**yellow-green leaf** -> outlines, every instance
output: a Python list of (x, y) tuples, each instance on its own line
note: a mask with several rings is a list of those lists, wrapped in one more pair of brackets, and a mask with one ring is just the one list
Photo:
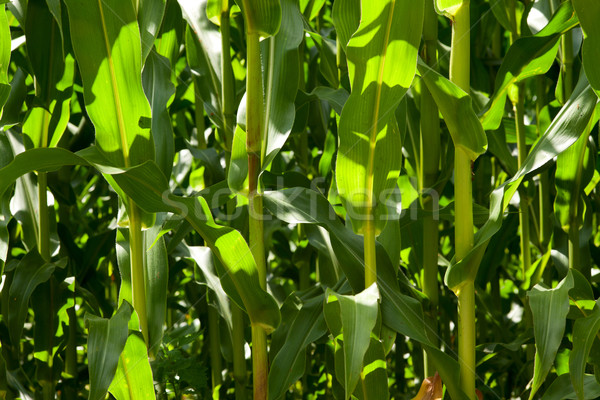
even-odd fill
[[(387, 198), (399, 175), (401, 160), (401, 139), (394, 112), (409, 87), (414, 77), (423, 18), (423, 1), (386, 1), (362, 2), (362, 19), (359, 27), (350, 40), (347, 47), (348, 68), (352, 92), (345, 105), (340, 118), (339, 133), (339, 146), (336, 170), (337, 188), (356, 232), (361, 233), (366, 218), (373, 218), (370, 210), (383, 209), (382, 205)], [(376, 230), (380, 231), (386, 222), (379, 211), (375, 215)]]
[(136, 13), (132, 2), (117, 0), (67, 0), (72, 41), (83, 83), (86, 108), (96, 130), (96, 144), (108, 160), (115, 165), (125, 167), (135, 165), (154, 158), (154, 148), (150, 132), (151, 109), (143, 91), (141, 75), (141, 42)]

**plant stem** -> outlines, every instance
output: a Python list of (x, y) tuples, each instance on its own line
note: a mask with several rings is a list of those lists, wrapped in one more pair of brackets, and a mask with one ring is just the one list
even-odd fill
[[(433, 215), (434, 209), (433, 198), (430, 193), (438, 178), (440, 155), (440, 143), (439, 114), (436, 103), (425, 85), (421, 84), (421, 113), (420, 158), (420, 164), (418, 180), (421, 206), (426, 212), (423, 221), (423, 291), (430, 301), (427, 322), (430, 329), (428, 335), (434, 344), (438, 343), (437, 334), (438, 329), (437, 320), (437, 314), (439, 299), (438, 274), (438, 244), (439, 240), (438, 223)], [(436, 69), (437, 59), (437, 47), (438, 25), (437, 15), (432, 2), (428, 1), (425, 6), (425, 14), (423, 30), (424, 44), (422, 57), (429, 66)], [(436, 371), (432, 361), (426, 351), (424, 351), (424, 369), (425, 377), (433, 376)]]
[(208, 323), (210, 343), (211, 376), (213, 395), (218, 394), (218, 388), (222, 382), (221, 372), (222, 370), (222, 363), (219, 337), (220, 337), (218, 325), (219, 321), (219, 315), (217, 310), (213, 307), (209, 305), (208, 308), (208, 317), (209, 321)]
[(371, 207), (372, 212), (368, 214), (365, 225), (364, 236), (364, 252), (365, 274), (365, 288), (367, 288), (377, 281), (376, 251), (376, 237), (374, 215), (374, 209)]
[[(50, 245), (50, 237), (49, 220), (47, 200), (47, 173), (41, 171), (38, 175), (38, 198), (39, 220), (39, 227), (38, 248), (41, 256), (45, 262), (51, 262)], [(50, 400), (55, 398), (55, 386), (53, 370), (53, 336), (51, 336), (47, 350), (47, 358), (46, 365), (40, 366), (45, 370), (44, 379), (39, 380), (42, 387), (43, 399)], [(53, 278), (51, 277), (49, 281), (49, 289), (43, 293), (48, 295), (49, 304), (53, 305)], [(53, 319), (50, 315), (50, 321), (49, 328), (53, 329)], [(52, 313), (54, 308), (51, 305), (50, 309)]]
[(268, 381), (268, 368), (267, 345), (267, 339), (265, 331), (259, 326), (252, 325), (252, 347), (253, 377), (254, 387), (253, 396), (253, 400), (262, 400), (267, 399)]
[(468, 281), (457, 293), (458, 299), (458, 331), (459, 353), (460, 375), (461, 389), (472, 399), (476, 399), (475, 386), (475, 367), (476, 363), (475, 348), (476, 344), (475, 315), (475, 292), (473, 282)]
[[(461, 148), (455, 147), (455, 257), (457, 261), (462, 260), (472, 249), (474, 239), (472, 205), (472, 186), (471, 159)], [(472, 399), (476, 399), (475, 388), (475, 318), (474, 285), (473, 280), (467, 280), (457, 292), (458, 300), (458, 329), (460, 380), (462, 390)], [(452, 26), (452, 35), (450, 67), (450, 79), (466, 92), (470, 93), (470, 0), (465, 0), (456, 12)]]
[(194, 79), (195, 103), (195, 121), (197, 136), (197, 147), (200, 149), (204, 149), (207, 147), (206, 140), (204, 134), (205, 127), (204, 114), (204, 106), (202, 101), (200, 92), (198, 84), (198, 80)]
[[(552, 213), (549, 190), (549, 180), (547, 171), (542, 171), (539, 176), (539, 186), (538, 190), (539, 202), (539, 241), (543, 250), (541, 251), (545, 251), (549, 242), (549, 233), (552, 228), (550, 222), (552, 219), (548, 218)], [(537, 78), (536, 119), (537, 123), (538, 137), (543, 135), (541, 124), (541, 113), (545, 103), (545, 77), (541, 76)]]
[[(520, 197), (521, 203), (520, 208), (519, 219), (521, 231), (520, 240), (523, 279), (525, 280), (531, 265), (531, 254), (529, 246), (530, 241), (529, 210), (526, 187), (525, 184), (520, 191)], [(516, 90), (516, 102), (514, 105), (517, 139), (518, 155), (518, 168), (522, 166), (528, 154), (526, 142), (526, 135), (524, 119), (524, 86), (522, 82), (515, 86)]]
[(47, 173), (43, 172), (38, 172), (38, 181), (39, 227), (39, 235), (38, 239), (39, 251), (44, 261), (49, 262), (51, 257), (50, 256), (49, 220), (47, 201)]
[(144, 268), (144, 247), (141, 216), (141, 211), (131, 198), (129, 200), (129, 239), (131, 267), (132, 291), (132, 298), (133, 306), (139, 317), (141, 331), (147, 346), (149, 342), (146, 303)]
[[(261, 135), (262, 129), (263, 100), (262, 73), (260, 54), (259, 33), (252, 31), (247, 31), (247, 140), (249, 191), (249, 244), (257, 266), (259, 281), (262, 288), (266, 290), (266, 265), (264, 243), (263, 208), (262, 198), (258, 190), (258, 176), (260, 172), (261, 164), (260, 152), (262, 139)], [(267, 394), (268, 361), (266, 332), (260, 326), (252, 326), (253, 379), (254, 393), (254, 400), (266, 400)]]
[(235, 124), (235, 83), (233, 70), (231, 61), (230, 44), (230, 21), (229, 0), (222, 0), (221, 23), (221, 50), (222, 55), (221, 59), (222, 79), (221, 85), (222, 93), (222, 110), (224, 117), (223, 125), (226, 151), (230, 153), (232, 144), (233, 132)]
[(561, 69), (563, 80), (563, 96), (565, 103), (571, 95), (573, 87), (573, 54), (572, 31), (568, 31), (562, 35), (561, 40)]
[(233, 334), (232, 332), (233, 352), (233, 375), (235, 382), (235, 394), (236, 400), (244, 400), (247, 398), (246, 391), (246, 379), (247, 375), (246, 366), (245, 351), (244, 346), (245, 342), (244, 335), (244, 324), (243, 311), (233, 303), (231, 306), (232, 314)]

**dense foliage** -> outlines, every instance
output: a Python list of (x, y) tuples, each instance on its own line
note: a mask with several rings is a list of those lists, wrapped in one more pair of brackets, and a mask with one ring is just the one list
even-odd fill
[(600, 164), (598, 160), (600, 75), (600, 1), (590, 0), (0, 0), (0, 397), (8, 399), (288, 399), (600, 399)]

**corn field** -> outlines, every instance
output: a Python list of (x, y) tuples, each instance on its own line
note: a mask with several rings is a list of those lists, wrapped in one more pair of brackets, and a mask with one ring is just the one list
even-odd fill
[(0, 0), (0, 399), (109, 399), (354, 400), (600, 399), (600, 161), (599, 155), (600, 83), (600, 0)]

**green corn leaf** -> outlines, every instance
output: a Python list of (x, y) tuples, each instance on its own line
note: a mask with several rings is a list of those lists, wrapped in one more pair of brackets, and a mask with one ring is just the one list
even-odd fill
[(150, 131), (151, 110), (142, 87), (142, 79), (140, 34), (133, 3), (129, 1), (109, 0), (98, 2), (91, 2), (84, 0), (66, 0), (68, 10), (73, 46), (84, 86), (84, 95), (87, 111), (96, 129), (96, 144), (111, 164), (122, 167), (140, 164), (145, 161), (154, 159), (154, 148)]
[[(216, 26), (209, 21), (205, 12), (206, 1), (204, 0), (199, 3), (194, 0), (179, 0), (183, 15), (189, 26), (185, 33), (186, 56), (192, 72), (195, 86), (202, 100), (207, 114), (217, 127), (222, 129), (226, 118), (223, 114), (222, 97), (222, 80), (221, 59), (222, 55), (221, 42), (221, 35)], [(232, 135), (234, 132), (225, 132), (226, 135)]]
[(418, 68), (425, 83), (428, 89), (435, 101), (445, 121), (455, 146), (464, 150), (467, 155), (473, 160), (486, 151), (487, 147), (487, 138), (479, 120), (473, 109), (471, 97), (457, 86), (429, 67), (424, 62), (419, 62)]
[(298, 8), (297, 0), (281, 0), (282, 16), (281, 28), (275, 36), (263, 41), (261, 53), (265, 55), (264, 65), (266, 66), (264, 80), (266, 96), (265, 101), (265, 126), (266, 131), (263, 135), (261, 158), (263, 169), (268, 167), (273, 159), (284, 145), (291, 131), (295, 116), (295, 102), (300, 73), (298, 48), (302, 40), (304, 32), (302, 18)]
[(383, 212), (378, 211), (394, 186), (399, 175), (401, 159), (401, 139), (394, 112), (414, 77), (423, 16), (423, 1), (400, 2), (396, 1), (381, 1), (374, 3), (363, 2), (361, 24), (348, 43), (347, 52), (349, 74), (352, 87), (352, 91), (343, 109), (339, 125), (339, 147), (336, 168), (336, 181), (339, 194), (350, 217), (354, 231), (362, 234), (365, 220), (375, 218), (376, 230), (380, 232), (384, 225)]
[(474, 280), (487, 245), (493, 236), (502, 227), (502, 216), (512, 198), (525, 176), (539, 169), (550, 162), (559, 154), (563, 152), (576, 142), (588, 124), (594, 113), (598, 99), (593, 90), (582, 75), (569, 101), (564, 105), (547, 130), (530, 152), (522, 166), (512, 178), (492, 192), (490, 196), (490, 208), (489, 219), (475, 235), (473, 250), (457, 264), (455, 260), (445, 274), (445, 284), (454, 291), (459, 290), (463, 283), (468, 280)]
[(566, 317), (569, 310), (569, 291), (573, 286), (573, 278), (570, 270), (566, 277), (553, 289), (547, 289), (537, 285), (528, 293), (529, 305), (532, 311), (536, 349), (534, 372), (532, 387), (529, 398), (531, 400), (544, 381), (553, 363), (564, 332), (566, 321)]
[[(233, 192), (247, 197), (249, 192), (248, 167), (248, 158), (246, 148), (246, 133), (239, 123), (236, 127), (233, 138), (230, 162), (227, 179), (228, 186), (231, 190)], [(241, 104), (245, 104), (244, 99)]]
[(546, 73), (554, 62), (558, 49), (558, 42), (561, 35), (575, 27), (579, 22), (570, 1), (563, 2), (550, 21), (544, 28), (534, 36), (521, 38), (515, 41), (507, 53), (497, 75), (494, 94), (480, 116), (484, 130), (494, 130), (498, 128), (502, 119), (508, 91), (512, 84), (519, 82), (528, 78)]
[(220, 26), (221, 22), (221, 14), (227, 11), (227, 7), (229, 4), (229, 0), (208, 0), (206, 4), (206, 14), (208, 19), (214, 24)]
[(124, 173), (113, 175), (120, 187), (143, 209), (148, 212), (159, 212), (164, 211), (173, 212), (184, 217), (205, 240), (207, 244), (223, 264), (229, 276), (233, 281), (244, 304), (237, 304), (248, 312), (251, 322), (261, 326), (268, 332), (273, 331), (278, 325), (280, 320), (279, 309), (274, 299), (261, 288), (258, 282), (258, 274), (254, 260), (248, 246), (239, 232), (231, 228), (217, 225), (214, 221), (207, 203), (202, 197), (194, 198), (185, 198), (171, 195), (166, 180), (158, 174), (159, 170), (155, 163), (147, 162)]
[(144, 255), (146, 299), (146, 306), (148, 322), (149, 349), (151, 353), (156, 353), (162, 341), (163, 333), (163, 325), (166, 320), (167, 310), (167, 299), (169, 275), (168, 266), (168, 257), (164, 237), (157, 237), (161, 229), (157, 224), (153, 227), (143, 231), (144, 241)]
[(152, 114), (152, 134), (156, 157), (156, 161), (165, 176), (170, 177), (173, 164), (174, 152), (174, 138), (173, 131), (167, 105), (171, 96), (175, 93), (175, 89), (170, 79), (171, 73), (170, 64), (168, 60), (152, 50), (147, 58), (142, 76), (144, 90), (151, 106)]
[(573, 330), (573, 349), (569, 358), (569, 369), (574, 390), (577, 394), (578, 399), (582, 400), (586, 398), (584, 388), (585, 368), (587, 364), (587, 360), (594, 341), (598, 338), (598, 334), (600, 330), (600, 302), (597, 302), (597, 305), (592, 312), (587, 317), (578, 319), (575, 322)]
[(8, 71), (10, 63), (11, 49), (11, 38), (10, 29), (5, 8), (3, 5), (0, 9), (0, 118), (2, 117), (4, 104), (6, 103), (11, 89), (8, 78)]
[[(498, 0), (491, 4), (491, 8), (494, 15), (503, 28), (512, 33), (516, 37), (520, 37), (520, 32), (521, 22), (525, 6), (520, 2), (512, 2), (512, 0)], [(513, 16), (511, 6), (514, 5), (515, 19)], [(514, 23), (510, 22), (516, 20)]]
[(242, 0), (238, 2), (245, 17), (246, 28), (248, 33), (257, 33), (264, 38), (275, 35), (279, 30), (282, 18), (282, 13), (280, 0)]
[[(215, 294), (213, 302), (216, 303), (218, 311), (225, 321), (231, 333), (233, 326), (230, 303), (226, 292), (233, 293), (236, 291), (228, 291), (224, 290), (225, 279), (221, 279), (216, 267), (211, 250), (207, 247), (195, 246), (186, 246), (189, 253), (189, 257), (194, 260), (204, 276), (206, 284)], [(241, 299), (239, 300), (236, 299), (235, 303), (242, 303)]]
[(142, 52), (141, 62), (144, 64), (154, 45), (155, 40), (159, 32), (165, 11), (166, 5), (166, 0), (139, 0), (137, 14), (140, 32), (140, 37)]
[(180, 46), (185, 30), (185, 22), (182, 17), (182, 12), (177, 0), (167, 0), (165, 12), (161, 28), (155, 42), (156, 52), (170, 61), (172, 70), (175, 66), (179, 56), (180, 50)]
[(583, 223), (583, 218), (584, 206), (582, 196), (583, 190), (592, 179), (594, 172), (595, 159), (588, 146), (588, 138), (591, 130), (598, 120), (598, 111), (596, 117), (591, 118), (586, 128), (582, 133), (581, 137), (571, 146), (557, 157), (555, 178), (556, 194), (554, 205), (554, 212), (563, 230), (568, 233), (571, 228), (579, 230)]
[(298, 312), (290, 326), (283, 345), (276, 355), (271, 364), (269, 375), (269, 399), (273, 400), (282, 398), (291, 385), (299, 379), (304, 374), (306, 361), (305, 350), (309, 344), (315, 341), (324, 335), (327, 329), (323, 314), (323, 294), (307, 301)]
[[(279, 219), (289, 223), (315, 224), (324, 227), (332, 236), (333, 246), (336, 250), (336, 255), (340, 260), (340, 264), (350, 284), (355, 292), (361, 292), (364, 288), (364, 263), (363, 252), (364, 246), (362, 237), (355, 234), (340, 221), (327, 199), (317, 192), (302, 188), (297, 187), (276, 191), (266, 191), (263, 195), (263, 204), (265, 208)], [(380, 289), (384, 297), (386, 293), (397, 289), (395, 273), (385, 249), (379, 244), (377, 245), (378, 277), (380, 284)]]
[[(571, 378), (569, 373), (567, 373), (559, 376), (554, 380), (543, 395), (542, 400), (554, 400), (577, 399), (577, 395), (571, 383)], [(586, 374), (584, 376), (584, 385), (586, 397), (584, 398), (587, 400), (592, 400), (597, 399), (600, 395), (600, 383), (598, 383), (594, 375)]]
[[(33, 0), (28, 3), (25, 32), (28, 54), (35, 77), (36, 95), (40, 101), (40, 106), (50, 109), (51, 104), (62, 91), (69, 90), (65, 97), (69, 100), (71, 95), (70, 86), (72, 85), (74, 72), (72, 57), (70, 66), (66, 65), (61, 30), (59, 25), (50, 10), (45, 0)], [(70, 112), (67, 106), (66, 113)]]
[(24, 323), (28, 313), (28, 307), (30, 298), (34, 290), (41, 284), (50, 278), (56, 267), (63, 268), (66, 266), (66, 258), (56, 263), (46, 263), (36, 251), (31, 251), (24, 257), (19, 262), (15, 269), (14, 277), (10, 287), (9, 296), (10, 299), (8, 319), (7, 323), (12, 343), (19, 343)]
[[(452, 19), (456, 12), (462, 5), (464, 0), (434, 0), (434, 6), (438, 14), (444, 15)], [(466, 0), (469, 1), (471, 0)]]
[(330, 330), (334, 336), (334, 341), (341, 332), (344, 344), (343, 348), (344, 354), (343, 358), (344, 386), (346, 393), (345, 398), (350, 398), (359, 380), (364, 357), (369, 347), (371, 333), (377, 321), (379, 293), (376, 283), (357, 295), (351, 296), (340, 295), (328, 288), (325, 297), (325, 319)]
[[(0, 215), (0, 271), (3, 271), (5, 261), (6, 261), (9, 248), (9, 236), (8, 225), (12, 218), (10, 210), (10, 198), (12, 197), (9, 193), (0, 194), (0, 209), (2, 212)], [(13, 160), (14, 156), (9, 140), (5, 132), (0, 131), (0, 168), (3, 168)]]
[(383, 343), (379, 340), (371, 337), (369, 346), (365, 354), (363, 361), (363, 370), (364, 378), (361, 386), (356, 387), (354, 394), (359, 400), (380, 400), (389, 399), (389, 393), (386, 361)]
[(22, 174), (36, 170), (45, 170), (66, 165), (85, 165), (92, 164), (104, 174), (112, 174), (112, 178), (121, 190), (145, 211), (150, 213), (163, 212), (173, 212), (185, 218), (202, 237), (223, 264), (229, 276), (233, 281), (244, 304), (237, 304), (247, 311), (252, 322), (264, 328), (267, 332), (271, 332), (278, 326), (280, 319), (279, 309), (273, 297), (259, 287), (256, 265), (247, 244), (239, 232), (231, 228), (215, 224), (207, 203), (202, 197), (194, 198), (186, 198), (172, 195), (165, 177), (153, 160), (132, 168), (119, 168), (109, 165), (96, 148), (92, 147), (76, 154), (60, 148), (33, 149), (19, 155), (7, 166), (0, 171), (0, 195)]
[(133, 309), (129, 303), (123, 302), (116, 313), (110, 319), (102, 318), (92, 315), (86, 313), (85, 322), (89, 332), (87, 345), (88, 351), (87, 356), (90, 379), (89, 400), (99, 400), (104, 399), (117, 370), (121, 354), (126, 344), (128, 336), (128, 324), (132, 315)]
[(28, 56), (31, 62), (36, 81), (36, 106), (31, 108), (24, 121), (23, 131), (31, 140), (34, 147), (56, 146), (65, 131), (70, 115), (70, 104), (75, 73), (75, 63), (71, 53), (64, 54), (61, 28), (55, 16), (47, 6), (47, 2), (43, 0), (35, 0), (28, 3), (25, 32), (27, 41)]
[(349, 40), (359, 27), (360, 21), (360, 8), (361, 4), (360, 0), (340, 0), (334, 2), (332, 12), (332, 18), (336, 29), (337, 37), (344, 51), (346, 51)]
[[(58, 25), (61, 35), (62, 36), (64, 36), (63, 28), (62, 11), (62, 5), (60, 0), (46, 0), (46, 3), (49, 9), (56, 21)], [(28, 2), (28, 8), (29, 6), (30, 2), (29, 4)]]
[(117, 368), (113, 379), (108, 390), (117, 400), (143, 400), (155, 398), (153, 377), (147, 353), (146, 345), (143, 338), (132, 332), (128, 337), (123, 350), (120, 355)]
[(600, 2), (593, 0), (572, 0), (573, 5), (583, 29), (584, 39), (582, 51), (583, 65), (588, 80), (591, 86), (595, 89), (599, 97), (600, 95), (600, 71), (597, 66), (600, 65), (600, 26), (596, 17), (600, 14)]
[(300, 4), (300, 8), (304, 16), (310, 21), (317, 17), (325, 4), (327, 0), (301, 0)]

